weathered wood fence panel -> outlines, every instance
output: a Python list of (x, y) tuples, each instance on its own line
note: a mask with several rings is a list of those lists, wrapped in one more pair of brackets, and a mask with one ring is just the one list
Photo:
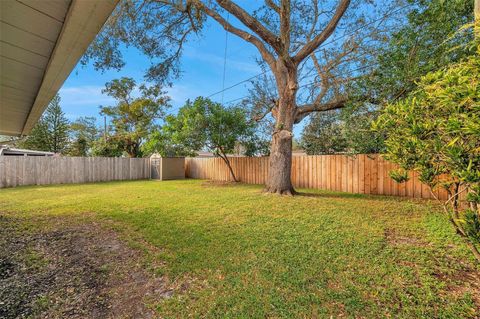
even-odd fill
[[(396, 165), (385, 160), (378, 155), (368, 155), (363, 154), (354, 156), (339, 155), (293, 156), (292, 167), (292, 182), (296, 188), (311, 188), (340, 191), (352, 193), (385, 195), (389, 195), (429, 199), (435, 196), (444, 199), (448, 196), (444, 190), (439, 190), (432, 193), (428, 187), (419, 181), (416, 173), (410, 173), (410, 180), (405, 183), (397, 183), (389, 177), (389, 171), (395, 169)], [(254, 184), (265, 184), (268, 174), (268, 157), (231, 157), (232, 168), (238, 180), (245, 183)], [(186, 158), (186, 176), (192, 178), (228, 181), (232, 180), (227, 167), (221, 158)]]
[(46, 157), (24, 156), (0, 156), (0, 188), (20, 186), (23, 185), (37, 185), (83, 183), (118, 180), (125, 180), (150, 179), (150, 160), (147, 158), (113, 158), (91, 157)]

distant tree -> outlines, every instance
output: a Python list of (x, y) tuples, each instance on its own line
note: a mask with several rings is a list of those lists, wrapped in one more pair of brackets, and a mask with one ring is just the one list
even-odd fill
[(194, 102), (189, 101), (181, 108), (176, 116), (171, 115), (166, 117), (166, 122), (163, 127), (161, 134), (155, 133), (152, 138), (146, 145), (150, 147), (155, 147), (157, 151), (163, 155), (171, 155), (194, 156), (199, 151), (203, 149), (209, 150), (221, 158), (226, 164), (233, 179), (237, 181), (229, 159), (227, 155), (233, 153), (238, 144), (243, 145), (246, 155), (255, 155), (262, 147), (261, 140), (255, 135), (255, 123), (249, 120), (246, 111), (242, 108), (237, 106), (227, 107), (202, 97), (198, 97)]
[[(438, 71), (429, 73), (418, 82), (418, 89), (396, 103), (388, 104), (375, 124), (376, 129), (385, 132), (386, 158), (398, 164), (402, 169), (390, 173), (393, 178), (400, 183), (408, 180), (407, 170), (413, 170), (419, 172), (419, 180), (433, 188), (442, 187), (448, 192), (448, 200), (444, 202), (444, 208), (450, 221), (459, 235), (463, 237), (476, 257), (480, 262), (480, 92), (480, 46), (476, 45), (477, 55)], [(459, 194), (466, 191), (469, 208), (463, 210), (459, 202)]]
[(353, 113), (350, 113), (351, 109), (347, 108), (340, 111), (333, 111), (335, 114), (316, 114), (312, 116), (302, 132), (301, 141), (302, 148), (309, 154), (333, 154), (337, 153), (360, 154), (368, 154), (379, 153), (384, 150), (384, 137), (382, 133), (371, 130), (372, 121), (376, 118), (376, 112), (360, 112), (360, 108)]
[[(142, 146), (142, 152), (147, 155), (151, 155), (157, 153), (164, 157), (187, 156), (196, 156), (196, 153), (192, 149), (191, 143), (190, 145), (179, 144), (174, 141), (181, 140), (179, 137), (174, 137), (174, 133), (173, 128), (175, 125), (175, 115), (168, 115), (165, 120), (167, 124), (160, 130), (155, 131), (150, 134)], [(173, 129), (172, 130), (168, 129), (167, 131), (167, 126)]]
[(381, 153), (385, 150), (384, 141), (384, 135), (380, 132), (375, 131), (371, 129), (372, 123), (378, 117), (378, 111), (374, 106), (370, 105), (370, 107), (366, 107), (354, 109), (349, 107), (342, 109), (340, 116), (343, 124), (343, 128), (342, 133), (347, 144), (347, 151), (351, 154), (374, 154)]
[[(137, 87), (136, 82), (131, 78), (123, 77), (120, 79), (116, 79), (110, 82), (106, 83), (105, 88), (102, 92), (116, 99), (118, 103), (114, 106), (102, 106), (100, 114), (105, 115), (110, 117), (113, 131), (108, 137), (108, 141), (114, 150), (118, 147), (122, 148), (130, 157), (142, 157), (141, 145), (150, 133), (159, 129), (158, 120), (162, 118), (165, 113), (165, 109), (169, 107), (169, 102), (170, 98), (157, 86), (148, 87), (143, 84)], [(134, 97), (135, 91), (138, 87), (140, 97)]]
[(96, 117), (79, 117), (77, 120), (70, 124), (70, 131), (71, 139), (69, 147), (69, 156), (88, 156), (92, 154), (93, 143), (97, 140), (99, 135), (99, 131), (96, 124)]
[(19, 143), (19, 147), (36, 150), (48, 151), (56, 153), (64, 153), (68, 150), (69, 140), (69, 122), (61, 108), (59, 95), (56, 95), (49, 104), (45, 112), (32, 130), (27, 138)]
[(27, 149), (43, 151), (49, 151), (49, 141), (48, 126), (43, 116), (42, 116), (32, 129), (28, 136), (18, 141), (16, 145), (20, 148)]
[(106, 139), (102, 137), (95, 140), (92, 144), (91, 154), (94, 156), (103, 157), (119, 157), (123, 156), (124, 152), (124, 147), (121, 143), (123, 142), (117, 139), (108, 137)]
[(314, 115), (310, 118), (309, 122), (305, 127), (302, 133), (300, 142), (302, 147), (308, 155), (325, 154), (333, 154), (347, 151), (347, 142), (344, 136), (343, 127), (338, 111), (332, 111), (328, 113), (319, 113)]

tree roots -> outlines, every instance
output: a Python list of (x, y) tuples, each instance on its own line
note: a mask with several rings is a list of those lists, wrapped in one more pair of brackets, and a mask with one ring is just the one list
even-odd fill
[(279, 189), (271, 187), (267, 187), (262, 191), (265, 193), (272, 194), (276, 194), (284, 196), (293, 196), (297, 194), (298, 194), (292, 187), (288, 189)]

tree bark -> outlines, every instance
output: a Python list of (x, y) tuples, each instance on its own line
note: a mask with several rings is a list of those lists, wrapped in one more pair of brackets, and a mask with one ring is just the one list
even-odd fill
[(269, 162), (269, 171), (267, 184), (264, 192), (275, 193), (282, 195), (293, 195), (296, 193), (291, 182), (292, 145), (292, 134), (291, 129), (283, 129), (273, 134)]
[(222, 154), (220, 156), (227, 166), (231, 175), (232, 179), (233, 177), (234, 182), (238, 182), (238, 181), (235, 175), (232, 166), (231, 168), (231, 164), (226, 154), (225, 154), (222, 149), (221, 152)]
[(287, 64), (289, 62), (284, 62), (279, 64), (275, 74), (277, 85), (280, 88), (278, 105), (271, 111), (275, 119), (275, 128), (273, 133), (270, 151), (269, 168), (268, 179), (266, 185), (265, 192), (283, 195), (293, 195), (296, 193), (293, 187), (291, 180), (292, 152), (293, 127), (295, 119), (296, 109), (296, 94), (298, 89), (297, 70), (296, 66)]

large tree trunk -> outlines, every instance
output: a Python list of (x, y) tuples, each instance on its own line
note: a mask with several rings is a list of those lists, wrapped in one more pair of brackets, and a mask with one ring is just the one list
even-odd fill
[(273, 134), (270, 153), (268, 178), (265, 191), (271, 193), (275, 193), (283, 195), (292, 195), (296, 193), (292, 185), (291, 180), (292, 147), (292, 134), (291, 130), (283, 129)]
[(298, 87), (296, 75), (296, 68), (288, 70), (284, 64), (279, 69), (276, 75), (277, 81), (277, 85), (282, 88), (279, 92), (279, 99), (277, 107), (271, 112), (276, 120), (274, 132), (272, 138), (270, 153), (268, 178), (265, 191), (271, 193), (275, 193), (283, 195), (294, 195), (295, 193), (291, 180), (292, 152), (293, 127), (296, 108), (296, 94)]

